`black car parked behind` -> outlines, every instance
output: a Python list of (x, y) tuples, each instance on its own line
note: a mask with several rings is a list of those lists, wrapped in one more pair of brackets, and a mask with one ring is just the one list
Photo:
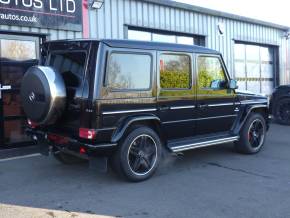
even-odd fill
[(275, 89), (271, 97), (270, 104), (271, 113), (274, 117), (277, 122), (283, 125), (290, 125), (290, 85), (282, 85), (284, 86), (280, 86)]

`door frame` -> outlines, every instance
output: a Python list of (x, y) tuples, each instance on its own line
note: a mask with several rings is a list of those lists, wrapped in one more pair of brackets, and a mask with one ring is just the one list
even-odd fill
[[(234, 90), (226, 89), (220, 89), (228, 93), (226, 95), (222, 94), (214, 94), (215, 90), (208, 90), (211, 94), (200, 94), (199, 91), (200, 91), (198, 82), (199, 80), (199, 71), (198, 58), (201, 57), (215, 58), (218, 59), (224, 72), (227, 82), (231, 81), (230, 80), (230, 75), (227, 68), (223, 58), (221, 54), (216, 54), (196, 53), (195, 59), (196, 83), (196, 98), (198, 113), (199, 118), (196, 121), (196, 125), (201, 127), (195, 129), (199, 135), (204, 133), (209, 134), (230, 133), (237, 117), (236, 108), (239, 103), (238, 101), (236, 92)], [(228, 119), (228, 129), (223, 129), (223, 126), (219, 123), (213, 121), (223, 120)], [(205, 126), (212, 128), (205, 129)], [(211, 96), (210, 100), (206, 98)], [(201, 115), (204, 114), (204, 116)]]
[[(157, 50), (157, 54), (156, 58), (157, 62), (157, 72), (156, 76), (157, 86), (157, 105), (159, 116), (161, 120), (166, 135), (169, 140), (173, 140), (178, 138), (182, 138), (191, 137), (195, 136), (196, 120), (197, 116), (196, 97), (196, 90), (195, 83), (196, 85), (195, 58), (195, 53), (193, 52), (183, 51)], [(190, 65), (190, 88), (186, 89), (171, 88), (167, 89), (162, 89), (160, 82), (160, 61), (162, 55), (184, 55), (189, 57)], [(182, 125), (186, 126), (186, 131), (182, 131), (177, 127)], [(168, 93), (172, 93), (172, 95), (162, 95), (162, 91), (166, 91)], [(192, 93), (190, 94), (183, 94), (184, 90)], [(190, 114), (190, 116), (187, 115)]]
[[(37, 34), (25, 32), (7, 31), (0, 31), (0, 39), (15, 40), (24, 40), (35, 41), (36, 45), (36, 56), (40, 63), (41, 59), (41, 44), (45, 41), (46, 41), (47, 34)], [(12, 143), (5, 143), (4, 128), (4, 122), (8, 120), (15, 120), (20, 119), (18, 120), (24, 119), (23, 116), (9, 116), (5, 117), (2, 103), (2, 99), (0, 105), (0, 149), (12, 148), (30, 145), (33, 144), (31, 141), (27, 141)], [(12, 91), (9, 92), (13, 92), (13, 89)]]

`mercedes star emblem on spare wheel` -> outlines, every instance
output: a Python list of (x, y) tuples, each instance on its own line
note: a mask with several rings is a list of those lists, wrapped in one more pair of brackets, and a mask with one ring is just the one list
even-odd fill
[(29, 100), (32, 102), (34, 102), (35, 98), (35, 93), (33, 92), (32, 91), (29, 95)]

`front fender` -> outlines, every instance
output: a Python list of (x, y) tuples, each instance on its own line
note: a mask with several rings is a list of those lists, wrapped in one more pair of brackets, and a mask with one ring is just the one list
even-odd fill
[(112, 143), (116, 143), (122, 138), (126, 131), (129, 127), (131, 125), (134, 123), (138, 122), (147, 121), (154, 121), (159, 123), (160, 124), (161, 122), (159, 118), (157, 116), (153, 115), (139, 115), (137, 116), (129, 117), (120, 122), (120, 123), (114, 132), (112, 136), (111, 141)]
[(265, 113), (265, 117), (267, 125), (268, 125), (269, 109), (268, 105), (264, 104), (258, 104), (256, 105), (245, 105), (242, 111), (243, 111), (238, 117), (233, 130), (234, 134), (239, 134), (240, 131), (244, 125), (248, 118), (251, 113), (256, 110), (263, 110)]

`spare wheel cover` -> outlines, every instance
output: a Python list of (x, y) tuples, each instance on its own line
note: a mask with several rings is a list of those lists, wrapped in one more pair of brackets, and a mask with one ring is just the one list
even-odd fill
[(29, 68), (23, 78), (20, 91), (21, 95), (22, 105), (25, 113), (30, 120), (39, 124), (51, 124), (57, 120), (65, 108), (66, 95), (66, 91), (64, 82), (62, 76), (51, 67), (39, 66), (34, 66)]

